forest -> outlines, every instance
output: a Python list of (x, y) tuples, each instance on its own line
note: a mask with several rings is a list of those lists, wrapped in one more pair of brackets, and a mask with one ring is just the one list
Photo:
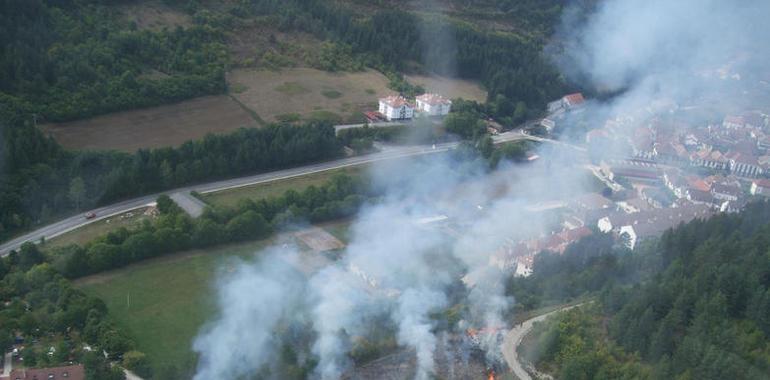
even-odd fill
[[(475, 107), (510, 125), (541, 109), (546, 101), (563, 93), (565, 84), (540, 51), (561, 10), (557, 0), (544, 9), (531, 1), (515, 5), (501, 1), (498, 5), (514, 18), (526, 19), (533, 32), (524, 36), (487, 30), (456, 20), (423, 17), (403, 10), (379, 10), (364, 18), (348, 4), (315, 0), (307, 1), (243, 0), (227, 4), (224, 8), (210, 9), (200, 3), (168, 0), (163, 3), (191, 14), (192, 24), (185, 28), (142, 30), (119, 16), (112, 7), (132, 1), (108, 0), (8, 0), (0, 2), (0, 203), (0, 240), (4, 240), (30, 227), (107, 202), (200, 181), (280, 168), (334, 157), (340, 153), (340, 143), (327, 129), (270, 127), (263, 131), (240, 131), (228, 136), (213, 136), (177, 147), (137, 152), (133, 155), (111, 152), (68, 152), (36, 128), (40, 122), (78, 119), (116, 111), (169, 103), (202, 95), (226, 92), (225, 74), (229, 66), (228, 37), (241, 21), (256, 17), (269, 19), (279, 30), (308, 32), (328, 39), (369, 66), (387, 73), (395, 87), (414, 92), (399, 74), (415, 62), (423, 62), (423, 69), (481, 81), (489, 90), (489, 103)], [(426, 48), (426, 40), (446, 35), (453, 35), (456, 43)], [(370, 149), (370, 139), (356, 138), (356, 152)], [(461, 136), (475, 136), (461, 124), (456, 129)], [(456, 65), (436, 64), (445, 61), (456, 61)]]
[(668, 231), (660, 239), (638, 251), (629, 252), (595, 236), (573, 246), (563, 256), (540, 254), (535, 264), (535, 274), (528, 279), (510, 279), (509, 293), (520, 295), (524, 301), (521, 309), (592, 295), (595, 302), (562, 314), (539, 329), (536, 357), (541, 367), (551, 370), (561, 379), (607, 379), (630, 378), (669, 379), (762, 379), (770, 372), (770, 251), (770, 203), (761, 201), (749, 205), (742, 213), (716, 216), (706, 221), (697, 220)]

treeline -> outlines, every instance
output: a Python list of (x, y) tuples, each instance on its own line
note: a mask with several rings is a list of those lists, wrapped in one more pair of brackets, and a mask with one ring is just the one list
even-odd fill
[(51, 255), (55, 267), (70, 279), (124, 266), (148, 258), (196, 248), (203, 248), (215, 245), (264, 238), (276, 230), (290, 227), (295, 224), (326, 221), (354, 215), (358, 210), (360, 205), (377, 195), (365, 180), (344, 176), (336, 176), (322, 186), (311, 186), (300, 193), (290, 189), (282, 196), (254, 201), (246, 198), (233, 208), (207, 208), (203, 215), (196, 219), (191, 218), (166, 196), (158, 198), (158, 207), (161, 215), (156, 221), (143, 223), (139, 228), (131, 230), (122, 228), (95, 239), (84, 246), (72, 245), (55, 249)]
[(341, 154), (341, 147), (334, 134), (334, 129), (328, 124), (311, 123), (297, 126), (274, 125), (258, 129), (242, 129), (227, 135), (209, 135), (200, 140), (186, 142), (177, 148), (164, 148), (149, 150), (140, 150), (133, 154), (117, 152), (71, 152), (62, 150), (55, 142), (42, 136), (40, 132), (28, 124), (4, 129), (6, 140), (4, 156), (6, 165), (0, 183), (0, 238), (6, 237), (18, 230), (63, 213), (84, 209), (123, 198), (145, 194), (197, 182), (283, 168), (336, 157)]
[[(632, 253), (604, 242), (584, 252), (583, 258), (571, 258), (568, 251), (561, 258), (547, 255), (535, 262), (535, 273), (531, 278), (512, 280), (509, 285), (510, 294), (524, 294), (528, 285), (534, 299), (523, 299), (534, 308), (544, 300), (562, 301), (584, 294), (598, 295), (597, 307), (585, 317), (576, 312), (564, 317), (544, 333), (552, 335), (542, 350), (544, 365), (555, 365), (562, 379), (586, 378), (735, 379), (765, 379), (770, 371), (770, 257), (766, 251), (770, 240), (770, 203), (758, 202), (748, 205), (740, 215), (718, 215), (707, 221), (696, 220), (665, 233), (658, 242)], [(578, 324), (574, 329), (563, 329), (566, 322)], [(586, 335), (585, 331), (598, 328), (598, 333)], [(604, 341), (609, 340), (615, 348), (610, 349)], [(601, 339), (602, 344), (587, 340)], [(609, 323), (595, 324), (598, 319)]]
[(122, 19), (118, 9), (97, 0), (7, 0), (0, 3), (0, 96), (9, 96), (43, 120), (59, 121), (83, 118), (104, 113), (177, 101), (206, 94), (222, 93), (227, 88), (224, 75), (228, 59), (224, 31), (209, 17), (194, 17), (191, 27), (156, 31), (142, 30)]

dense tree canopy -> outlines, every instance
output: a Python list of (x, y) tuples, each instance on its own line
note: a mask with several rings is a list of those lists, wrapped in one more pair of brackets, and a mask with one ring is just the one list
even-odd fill
[[(509, 289), (532, 307), (548, 299), (557, 302), (586, 293), (599, 295), (596, 306), (573, 312), (558, 319), (543, 334), (542, 360), (546, 366), (553, 365), (563, 379), (602, 378), (719, 379), (765, 379), (770, 371), (770, 241), (770, 204), (766, 202), (751, 203), (740, 215), (719, 215), (707, 221), (697, 220), (669, 231), (657, 242), (632, 253), (591, 238), (572, 248), (561, 257), (546, 255), (535, 263), (535, 273), (530, 279), (512, 280)], [(610, 345), (596, 343), (608, 340)]]

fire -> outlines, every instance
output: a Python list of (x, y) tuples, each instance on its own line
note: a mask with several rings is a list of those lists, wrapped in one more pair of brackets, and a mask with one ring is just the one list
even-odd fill
[(495, 380), (495, 374), (494, 370), (490, 370), (488, 376), (488, 380)]

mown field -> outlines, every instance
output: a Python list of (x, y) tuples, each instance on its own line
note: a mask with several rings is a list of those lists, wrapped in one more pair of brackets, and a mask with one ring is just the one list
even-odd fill
[(228, 79), (235, 98), (262, 117), (266, 122), (297, 119), (311, 119), (315, 117), (336, 115), (340, 122), (357, 117), (361, 110), (376, 108), (377, 98), (395, 93), (387, 87), (388, 79), (380, 73), (373, 70), (351, 73), (333, 73), (310, 68), (287, 68), (281, 70), (237, 69), (231, 72)]
[(258, 199), (281, 195), (288, 190), (294, 190), (300, 192), (312, 185), (319, 186), (324, 184), (330, 180), (333, 176), (343, 174), (354, 177), (363, 175), (369, 166), (363, 165), (326, 171), (265, 183), (248, 186), (227, 190), (204, 194), (201, 195), (202, 200), (208, 204), (220, 206), (235, 206), (240, 199)]
[(435, 76), (419, 75), (405, 75), (406, 80), (415, 85), (420, 85), (427, 91), (441, 94), (451, 99), (458, 98), (462, 98), (468, 100), (473, 100), (481, 103), (486, 102), (487, 92), (477, 83), (473, 81)]
[[(118, 324), (128, 332), (140, 351), (145, 352), (149, 357), (153, 368), (157, 371), (170, 365), (183, 368), (193, 361), (192, 342), (202, 325), (216, 317), (215, 285), (218, 275), (225, 276), (237, 265), (237, 259), (249, 261), (258, 259), (260, 251), (272, 244), (295, 240), (293, 236), (284, 234), (264, 240), (203, 250), (195, 250), (171, 256), (156, 258), (121, 269), (80, 279), (75, 283), (82, 290), (103, 300)], [(325, 224), (321, 226), (340, 240), (347, 242), (347, 222)], [(308, 268), (297, 268), (304, 271)]]
[(132, 152), (140, 148), (149, 148), (179, 145), (187, 140), (203, 138), (207, 133), (223, 133), (233, 131), (242, 127), (257, 127), (258, 123), (250, 114), (227, 95), (202, 97), (174, 104), (109, 114), (87, 119), (63, 123), (48, 124), (41, 126), (43, 131), (52, 136), (63, 146), (73, 149), (99, 150), (110, 149)]

